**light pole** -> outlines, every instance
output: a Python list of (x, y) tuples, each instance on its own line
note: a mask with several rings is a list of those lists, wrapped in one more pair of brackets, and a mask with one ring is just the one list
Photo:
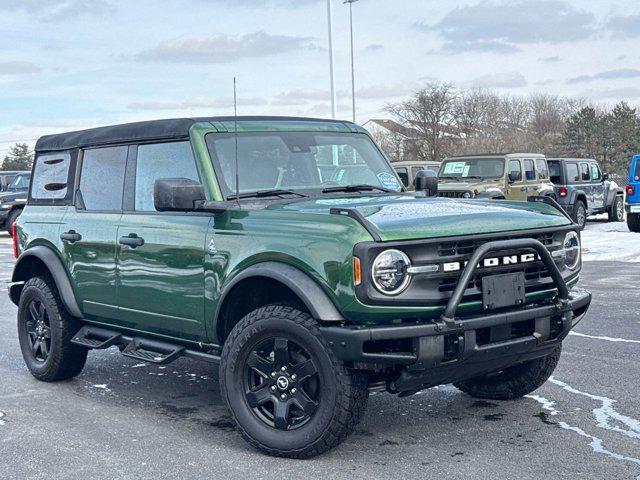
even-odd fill
[(327, 0), (328, 31), (329, 49), (330, 73), (330, 86), (331, 96), (332, 118), (335, 119), (337, 118), (337, 103), (335, 85), (334, 60), (333, 42), (332, 29), (333, 16), (332, 15), (332, 0)]
[(356, 123), (356, 114), (355, 91), (355, 78), (354, 55), (354, 46), (353, 23), (353, 15), (352, 8), (353, 4), (359, 0), (344, 0), (343, 4), (349, 4), (350, 30), (350, 36), (351, 58), (351, 72), (352, 94), (352, 110), (353, 122)]

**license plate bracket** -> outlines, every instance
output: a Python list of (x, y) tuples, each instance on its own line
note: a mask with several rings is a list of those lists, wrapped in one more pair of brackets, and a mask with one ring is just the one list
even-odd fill
[(482, 278), (483, 308), (487, 310), (521, 305), (525, 303), (525, 279), (524, 272), (516, 272), (504, 274), (486, 276)]

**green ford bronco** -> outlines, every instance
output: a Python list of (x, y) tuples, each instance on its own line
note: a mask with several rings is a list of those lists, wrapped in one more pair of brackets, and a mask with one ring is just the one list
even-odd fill
[(549, 199), (534, 196), (523, 202), (437, 198), (437, 179), (432, 175), (420, 176), (416, 192), (406, 193), (389, 162), (365, 130), (349, 122), (286, 118), (244, 117), (164, 120), (114, 126), (43, 137), (37, 143), (32, 181), (25, 210), (13, 227), (16, 262), (9, 294), (18, 308), (18, 331), (22, 354), (31, 374), (41, 381), (66, 380), (81, 373), (89, 350), (114, 347), (135, 360), (164, 364), (183, 357), (205, 361), (219, 369), (221, 394), (247, 442), (272, 455), (307, 459), (341, 443), (363, 416), (370, 391), (384, 391), (405, 396), (435, 385), (453, 383), (464, 392), (477, 398), (512, 399), (528, 394), (543, 384), (558, 364), (562, 341), (587, 311), (592, 295), (575, 287), (581, 270), (580, 237), (575, 224)]

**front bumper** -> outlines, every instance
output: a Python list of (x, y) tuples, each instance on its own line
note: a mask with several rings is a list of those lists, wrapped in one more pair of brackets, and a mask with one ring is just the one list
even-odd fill
[[(464, 318), (453, 323), (449, 322), (371, 327), (322, 327), (322, 333), (340, 359), (346, 362), (360, 363), (381, 366), (404, 366), (403, 370), (391, 389), (401, 392), (463, 380), (549, 354), (567, 336), (569, 332), (586, 314), (592, 298), (591, 293), (582, 289), (572, 289), (567, 301), (493, 314)], [(412, 345), (411, 351), (401, 351), (398, 346)]]

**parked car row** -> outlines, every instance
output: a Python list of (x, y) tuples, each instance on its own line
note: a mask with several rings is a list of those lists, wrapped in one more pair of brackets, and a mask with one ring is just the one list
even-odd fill
[[(545, 196), (555, 199), (582, 229), (589, 215), (607, 213), (609, 221), (624, 221), (624, 190), (611, 181), (607, 173), (603, 173), (596, 161), (592, 159), (560, 158), (547, 158), (543, 155), (531, 153), (512, 153), (508, 154), (491, 154), (471, 155), (446, 158), (441, 164), (413, 162), (399, 162), (394, 165), (398, 174), (408, 188), (412, 188), (417, 171), (421, 168), (438, 171), (438, 196), (453, 198), (480, 198), (498, 200), (517, 200), (524, 201), (531, 196)], [(630, 221), (630, 229), (640, 222), (636, 215)], [(629, 188), (635, 189), (631, 178)], [(634, 207), (640, 215), (640, 205)], [(409, 178), (408, 172), (413, 172)]]
[[(29, 188), (31, 176), (31, 172), (14, 172), (11, 180), (6, 186), (5, 190), (0, 195), (0, 231), (5, 229), (11, 236), (11, 227), (23, 211), (25, 205), (27, 200), (27, 195)], [(5, 174), (4, 179), (10, 176)], [(8, 172), (0, 172), (4, 174)]]

